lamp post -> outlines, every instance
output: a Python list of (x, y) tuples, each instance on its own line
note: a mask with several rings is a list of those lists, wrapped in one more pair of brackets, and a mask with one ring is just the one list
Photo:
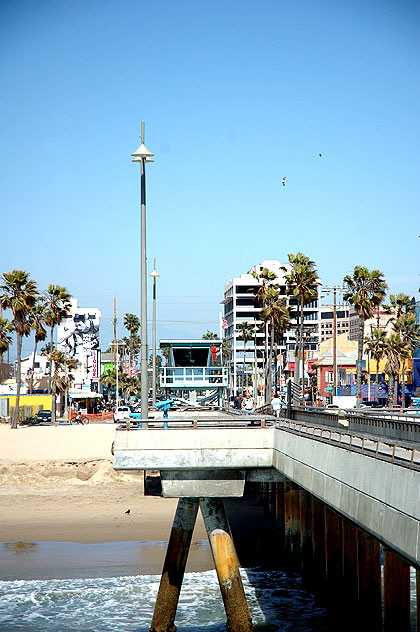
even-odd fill
[(156, 259), (154, 259), (154, 268), (149, 276), (153, 278), (153, 309), (152, 332), (152, 398), (153, 406), (156, 402), (156, 281), (159, 276), (156, 270)]
[(146, 245), (146, 189), (145, 166), (146, 162), (153, 162), (153, 155), (147, 148), (144, 143), (144, 122), (141, 123), (141, 144), (133, 154), (133, 162), (139, 163), (140, 167), (140, 196), (141, 218), (141, 322), (141, 417), (147, 429), (148, 411), (148, 400), (147, 333), (147, 268)]

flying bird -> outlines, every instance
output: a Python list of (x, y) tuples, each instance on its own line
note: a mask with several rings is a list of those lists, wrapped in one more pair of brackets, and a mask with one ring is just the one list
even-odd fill
[(283, 177), (282, 181), (282, 185), (285, 186), (286, 186), (286, 177)]
[(318, 157), (322, 157), (322, 153), (317, 154), (320, 156)]
[(126, 514), (130, 514), (130, 509), (129, 509), (125, 511)]

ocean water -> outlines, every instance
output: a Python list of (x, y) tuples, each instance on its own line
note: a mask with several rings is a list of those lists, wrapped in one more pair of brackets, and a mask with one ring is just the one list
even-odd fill
[[(139, 543), (125, 543), (101, 545), (73, 545), (66, 543), (26, 543), (20, 546), (5, 543), (0, 548), (0, 632), (75, 632), (147, 632), (150, 626), (161, 575), (141, 573), (148, 564), (148, 556), (155, 552), (157, 543), (152, 546)], [(245, 591), (253, 622), (260, 632), (324, 632), (327, 628), (325, 611), (316, 606), (313, 596), (304, 589), (298, 576), (280, 571), (266, 571), (255, 568), (241, 571)], [(179, 632), (225, 632), (226, 618), (215, 570), (185, 573), (175, 624)], [(207, 554), (205, 542), (200, 553)]]

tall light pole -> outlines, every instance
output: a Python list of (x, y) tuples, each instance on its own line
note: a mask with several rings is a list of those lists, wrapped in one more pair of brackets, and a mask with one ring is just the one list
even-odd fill
[(133, 162), (139, 163), (140, 167), (140, 196), (141, 218), (141, 322), (141, 417), (147, 429), (148, 411), (148, 369), (147, 364), (148, 360), (147, 355), (147, 268), (146, 245), (146, 187), (145, 166), (146, 162), (153, 162), (153, 155), (147, 148), (144, 143), (144, 121), (141, 124), (141, 144), (133, 154)]
[(156, 402), (156, 281), (159, 276), (156, 270), (156, 259), (154, 259), (154, 268), (149, 276), (153, 278), (153, 309), (152, 332), (152, 398), (153, 406)]

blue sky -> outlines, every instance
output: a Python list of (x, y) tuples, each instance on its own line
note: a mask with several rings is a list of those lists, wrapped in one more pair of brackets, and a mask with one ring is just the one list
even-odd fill
[(254, 0), (115, 1), (3, 0), (0, 4), (0, 140), (1, 272), (24, 268), (43, 290), (50, 282), (66, 286), (82, 307), (99, 307), (102, 311), (102, 346), (112, 339), (113, 298), (117, 297), (119, 335), (123, 335), (122, 321), (125, 312), (139, 313), (139, 172), (130, 155), (140, 143), (141, 120), (146, 124), (146, 145), (155, 155), (155, 162), (147, 167), (147, 252), (151, 271), (156, 257), (158, 274), (158, 339), (199, 337), (208, 330), (217, 331), (224, 284), (266, 258), (287, 262), (287, 254), (301, 251), (314, 260), (323, 284), (338, 284), (357, 264), (382, 270), (393, 293), (401, 291), (418, 297), (419, 280), (420, 118), (420, 4), (414, 1)]

